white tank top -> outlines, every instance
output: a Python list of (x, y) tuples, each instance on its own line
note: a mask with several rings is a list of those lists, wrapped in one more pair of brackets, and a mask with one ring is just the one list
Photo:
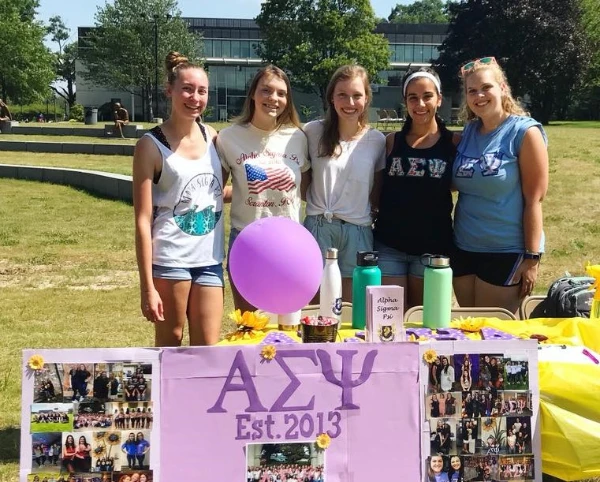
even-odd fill
[[(146, 133), (157, 146), (162, 156), (162, 169), (159, 181), (152, 186), (153, 211), (152, 234), (152, 263), (159, 266), (187, 268), (209, 266), (222, 263), (224, 255), (223, 184), (220, 160), (213, 143), (208, 139), (206, 152), (201, 159), (191, 160), (182, 157), (172, 151), (151, 133)], [(203, 134), (207, 129), (203, 126)]]

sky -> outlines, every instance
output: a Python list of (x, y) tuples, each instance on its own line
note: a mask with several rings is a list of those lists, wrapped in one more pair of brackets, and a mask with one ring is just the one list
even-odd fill
[[(98, 8), (113, 2), (109, 0), (82, 0), (76, 1), (54, 0), (40, 0), (40, 7), (38, 11), (38, 19), (46, 23), (51, 16), (60, 15), (71, 32), (69, 42), (77, 40), (77, 27), (95, 25), (94, 16)], [(178, 5), (183, 17), (236, 18), (254, 18), (260, 11), (261, 0), (220, 0), (215, 1), (201, 0), (178, 0)], [(409, 0), (370, 0), (377, 17), (388, 17), (393, 7), (398, 3), (403, 4), (413, 3)]]

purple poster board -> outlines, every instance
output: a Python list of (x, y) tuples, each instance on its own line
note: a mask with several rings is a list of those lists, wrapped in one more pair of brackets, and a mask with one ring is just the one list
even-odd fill
[[(357, 344), (305, 344), (278, 346), (275, 358), (269, 362), (261, 358), (261, 346), (204, 347), (163, 350), (161, 364), (161, 479), (166, 480), (181, 480), (245, 482), (248, 470), (266, 463), (291, 462), (284, 447), (300, 443), (306, 455), (303, 463), (318, 468), (322, 480), (328, 482), (397, 481), (399, 476), (404, 480), (418, 481), (421, 477), (419, 395), (419, 346), (413, 343), (391, 344)], [(332, 442), (326, 450), (316, 449), (315, 440), (320, 433), (329, 433)]]

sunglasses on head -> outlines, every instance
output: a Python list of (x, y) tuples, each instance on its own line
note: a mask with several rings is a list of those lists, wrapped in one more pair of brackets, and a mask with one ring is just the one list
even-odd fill
[(481, 57), (483, 58), (476, 59), (472, 61), (468, 62), (461, 67), (461, 76), (463, 76), (467, 73), (473, 70), (476, 66), (481, 64), (485, 65), (496, 64), (496, 60), (495, 57)]

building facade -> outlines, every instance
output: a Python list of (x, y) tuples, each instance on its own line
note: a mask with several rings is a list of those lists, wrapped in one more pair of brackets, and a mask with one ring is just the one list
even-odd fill
[[(255, 51), (261, 40), (260, 30), (253, 19), (203, 18), (184, 18), (190, 30), (202, 34), (205, 60), (210, 82), (209, 108), (205, 117), (207, 121), (226, 121), (236, 116), (241, 110), (250, 80), (263, 63)], [(382, 23), (376, 27), (376, 32), (384, 35), (388, 39), (390, 50), (390, 64), (388, 70), (380, 72), (381, 84), (372, 84), (373, 98), (370, 115), (371, 120), (375, 122), (378, 109), (392, 109), (399, 113), (402, 109), (401, 79), (409, 65), (415, 67), (428, 65), (438, 57), (438, 48), (446, 36), (447, 24), (404, 24)], [(78, 102), (85, 106), (99, 106), (118, 99), (139, 119), (135, 107), (130, 105), (134, 101), (130, 94), (114, 92), (95, 86), (78, 76), (77, 81)], [(322, 106), (318, 96), (294, 90), (294, 102), (303, 120), (322, 114)], [(450, 118), (451, 102), (444, 102), (441, 117)], [(77, 69), (83, 69), (82, 65), (78, 64)]]

